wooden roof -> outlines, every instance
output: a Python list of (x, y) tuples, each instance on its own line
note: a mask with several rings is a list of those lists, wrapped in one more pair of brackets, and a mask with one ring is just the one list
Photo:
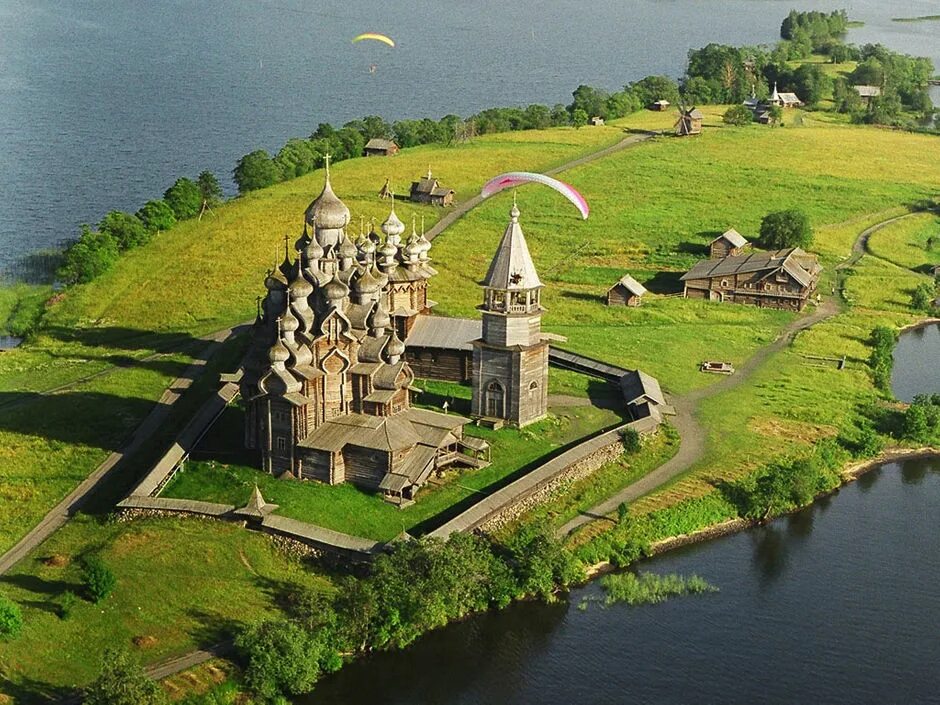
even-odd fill
[(519, 211), (514, 204), (510, 212), (510, 220), (482, 284), (488, 288), (502, 290), (525, 290), (543, 287), (529, 252), (523, 232), (518, 221)]
[(397, 149), (398, 145), (394, 142), (390, 140), (381, 138), (372, 138), (365, 144), (365, 149), (370, 150), (386, 150)]
[(714, 239), (708, 244), (713, 244), (723, 239), (729, 242), (734, 247), (744, 247), (748, 242), (740, 233), (733, 228), (731, 228)]
[(818, 265), (812, 266), (809, 270), (804, 266), (810, 256), (798, 247), (776, 251), (756, 251), (743, 255), (701, 261), (679, 279), (682, 281), (702, 279), (765, 271), (769, 273), (782, 268), (803, 286), (808, 286), (819, 271)]
[(618, 286), (622, 286), (628, 290), (631, 293), (637, 296), (642, 296), (649, 292), (638, 282), (631, 275), (627, 274), (619, 279), (618, 282), (611, 287), (608, 291)]
[(419, 347), (452, 350), (472, 350), (472, 341), (480, 339), (482, 335), (482, 320), (477, 320), (436, 316), (420, 315), (416, 318), (406, 342), (408, 348)]

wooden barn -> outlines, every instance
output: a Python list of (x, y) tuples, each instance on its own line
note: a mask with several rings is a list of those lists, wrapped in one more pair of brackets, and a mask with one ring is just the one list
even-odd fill
[(762, 307), (789, 310), (802, 310), (817, 286), (821, 269), (815, 257), (799, 248), (791, 248), (777, 251), (756, 251), (741, 255), (701, 261), (682, 277), (685, 297), (724, 302), (742, 303)]
[(750, 249), (750, 243), (739, 233), (735, 229), (731, 228), (713, 240), (709, 243), (710, 253), (710, 259), (718, 259), (730, 256), (737, 256), (742, 254), (748, 249)]
[(364, 148), (364, 156), (368, 157), (381, 156), (393, 156), (399, 152), (399, 146), (393, 141), (387, 139), (377, 138), (372, 138), (366, 144)]
[(448, 206), (453, 205), (455, 195), (455, 191), (446, 187), (442, 187), (437, 179), (433, 178), (430, 168), (429, 168), (426, 176), (418, 181), (412, 182), (410, 194), (410, 199), (412, 202), (425, 203), (440, 206)]
[(471, 380), (473, 341), (482, 338), (482, 321), (467, 319), (423, 315), (417, 317), (406, 341), (405, 359), (411, 366), (417, 377), (444, 381), (465, 382)]
[(678, 136), (688, 136), (701, 134), (702, 130), (702, 124), (704, 117), (703, 113), (695, 107), (687, 110), (680, 110), (680, 114), (679, 118), (675, 124), (675, 134)]
[(661, 99), (656, 101), (652, 103), (647, 106), (648, 109), (654, 111), (666, 111), (671, 105), (669, 101)]
[(593, 126), (605, 126), (605, 121), (603, 117), (598, 116), (590, 117), (589, 124)]
[(625, 275), (607, 291), (607, 306), (622, 306), (635, 307), (641, 305), (643, 296), (647, 293), (647, 290), (629, 274)]

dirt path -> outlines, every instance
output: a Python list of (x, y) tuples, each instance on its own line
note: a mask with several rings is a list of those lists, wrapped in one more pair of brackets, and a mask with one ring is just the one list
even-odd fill
[(112, 471), (122, 460), (135, 452), (158, 431), (168, 416), (174, 404), (202, 373), (207, 362), (220, 346), (234, 334), (238, 327), (234, 327), (215, 332), (203, 338), (208, 343), (183, 373), (170, 384), (148, 415), (120, 448), (109, 455), (100, 465), (47, 514), (36, 526), (8, 551), (0, 556), (0, 575), (5, 573), (68, 521), (83, 505), (94, 491), (108, 480)]
[[(786, 347), (798, 333), (839, 314), (841, 308), (835, 297), (827, 297), (814, 313), (793, 322), (783, 330), (780, 336), (771, 343), (758, 349), (734, 374), (716, 383), (673, 399), (677, 414), (673, 422), (680, 436), (680, 449), (674, 457), (642, 478), (564, 524), (556, 533), (561, 537), (594, 520), (605, 519), (623, 502), (632, 502), (685, 472), (704, 457), (707, 433), (696, 417), (702, 401), (739, 386), (745, 382), (772, 356)], [(838, 271), (855, 265), (867, 252), (868, 241), (872, 234), (896, 221), (918, 214), (914, 212), (893, 217), (868, 227), (859, 234), (853, 244), (850, 256), (835, 266)]]

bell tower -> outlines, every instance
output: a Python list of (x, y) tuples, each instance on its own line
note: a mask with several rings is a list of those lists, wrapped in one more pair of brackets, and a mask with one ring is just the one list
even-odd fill
[(531, 258), (519, 221), (520, 212), (514, 200), (509, 223), (483, 282), (484, 302), (479, 308), (482, 312), (482, 338), (474, 342), (472, 371), (472, 415), (479, 418), (501, 420), (519, 428), (542, 418), (547, 414), (548, 344), (542, 339), (540, 327), (541, 314), (540, 293), (543, 287)]

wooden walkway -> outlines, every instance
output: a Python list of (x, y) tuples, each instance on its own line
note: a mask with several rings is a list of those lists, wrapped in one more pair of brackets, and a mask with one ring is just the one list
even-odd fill
[(615, 384), (619, 384), (621, 378), (631, 370), (622, 368), (575, 353), (551, 346), (549, 350), (549, 363), (557, 367), (596, 377)]

